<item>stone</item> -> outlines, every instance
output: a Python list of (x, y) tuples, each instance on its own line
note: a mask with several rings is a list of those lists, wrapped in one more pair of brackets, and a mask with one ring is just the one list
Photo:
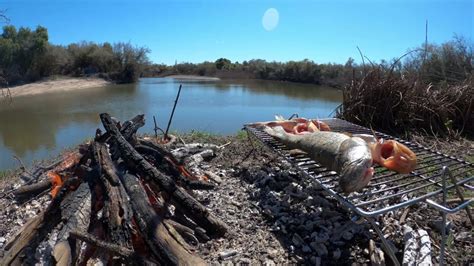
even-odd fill
[(235, 250), (225, 250), (227, 251), (223, 251), (219, 253), (219, 257), (221, 260), (225, 260), (238, 254), (239, 253)]
[(312, 256), (310, 259), (311, 265), (320, 266), (321, 264), (321, 259), (320, 257)]
[(353, 238), (353, 234), (349, 231), (344, 231), (342, 235), (342, 238), (346, 240), (351, 240)]
[(295, 233), (292, 238), (292, 240), (293, 244), (297, 247), (300, 247), (304, 242), (304, 240), (296, 233)]
[(302, 250), (304, 253), (311, 253), (312, 250), (311, 249), (308, 245), (303, 245)]
[(322, 256), (326, 256), (328, 255), (328, 251), (326, 246), (323, 243), (311, 242), (310, 245), (312, 249), (316, 252), (317, 252), (318, 255), (322, 257)]
[(333, 251), (333, 257), (336, 261), (337, 260), (341, 257), (341, 251), (338, 247), (337, 249)]
[(268, 259), (264, 261), (263, 266), (276, 266), (275, 262), (272, 260), (268, 260)]
[(247, 266), (252, 265), (252, 260), (248, 258), (239, 258), (236, 263), (235, 265), (240, 266)]
[(271, 248), (270, 248), (266, 250), (266, 252), (269, 258), (275, 258), (278, 254), (278, 250)]
[(319, 243), (323, 243), (328, 241), (329, 239), (330, 238), (328, 233), (326, 232), (320, 232), (322, 233), (312, 235), (314, 242)]
[[(430, 221), (429, 225), (438, 232), (441, 233), (442, 233), (443, 223), (441, 219), (438, 220)], [(451, 221), (447, 221), (446, 224), (446, 228), (447, 232), (449, 232), (453, 225)]]

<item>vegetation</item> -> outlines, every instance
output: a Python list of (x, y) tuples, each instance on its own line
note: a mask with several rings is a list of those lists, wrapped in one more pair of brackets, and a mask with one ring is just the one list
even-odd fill
[(456, 37), (455, 40), (438, 46), (430, 45), (427, 51), (417, 49), (402, 65), (398, 59), (392, 64), (373, 64), (361, 78), (356, 78), (350, 83), (346, 85), (343, 91), (343, 102), (338, 112), (338, 116), (345, 119), (359, 124), (394, 133), (406, 133), (416, 131), (421, 131), (430, 135), (446, 137), (458, 136), (462, 134), (469, 136), (474, 136), (474, 90), (472, 73), (473, 55), (473, 47), (464, 40)]
[(256, 59), (240, 62), (232, 62), (226, 58), (221, 58), (213, 62), (207, 61), (199, 64), (187, 63), (180, 63), (173, 66), (157, 65), (152, 65), (147, 68), (144, 74), (146, 76), (163, 76), (175, 74), (195, 75), (206, 76), (215, 76), (225, 78), (247, 78), (273, 80), (318, 84), (339, 87), (351, 80), (353, 74), (352, 69), (359, 67), (354, 64), (354, 61), (351, 57), (345, 65), (337, 64), (319, 64), (307, 59), (300, 61), (278, 62), (270, 62), (260, 59)]
[(33, 30), (21, 26), (18, 30), (13, 25), (3, 26), (3, 32), (0, 38), (0, 73), (9, 84), (35, 81), (47, 76), (56, 75), (88, 76), (96, 74), (107, 79), (122, 83), (134, 82), (139, 78), (144, 68), (148, 63), (147, 55), (149, 50), (143, 47), (135, 47), (129, 43), (120, 43), (112, 44), (108, 43), (98, 44), (90, 42), (84, 42), (62, 46), (49, 43), (47, 29), (40, 26)]

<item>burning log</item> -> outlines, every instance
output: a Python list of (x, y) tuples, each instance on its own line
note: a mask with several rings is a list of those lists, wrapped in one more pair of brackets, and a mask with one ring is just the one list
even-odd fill
[(208, 211), (205, 207), (192, 197), (183, 189), (177, 186), (175, 182), (171, 178), (160, 172), (148, 162), (132, 147), (130, 143), (126, 141), (117, 128), (108, 114), (101, 114), (100, 116), (103, 124), (107, 131), (111, 134), (112, 138), (120, 149), (122, 159), (127, 163), (129, 168), (135, 171), (143, 178), (148, 181), (156, 182), (161, 188), (171, 195), (173, 199), (184, 211), (189, 213), (191, 217), (210, 234), (213, 236), (223, 236), (227, 231), (227, 226)]
[(70, 265), (73, 260), (73, 256), (77, 253), (78, 247), (77, 243), (74, 241), (68, 241), (70, 232), (74, 230), (87, 231), (89, 226), (91, 210), (91, 192), (88, 183), (82, 183), (79, 187), (65, 198), (61, 203), (61, 209), (64, 210), (61, 214), (61, 218), (64, 223), (63, 227), (58, 234), (58, 238), (53, 250), (53, 256), (56, 262), (56, 265)]
[(47, 208), (38, 215), (25, 224), (18, 234), (4, 247), (5, 254), (0, 262), (1, 265), (20, 264), (22, 260), (29, 262), (25, 264), (31, 264), (31, 257), (39, 244), (44, 238), (60, 221), (61, 215), (61, 202), (66, 194), (67, 187), (78, 180), (74, 178), (70, 178), (63, 186), (63, 188), (55, 198), (51, 202)]
[(122, 178), (122, 181), (127, 192), (132, 200), (132, 207), (135, 214), (135, 218), (139, 228), (146, 241), (156, 256), (166, 264), (179, 265), (183, 264), (192, 265), (204, 265), (205, 263), (198, 257), (191, 254), (180, 245), (176, 241), (169, 233), (162, 222), (163, 218), (158, 215), (153, 209), (147, 199), (145, 191), (140, 184), (137, 177), (126, 173)]
[(152, 156), (154, 160), (154, 166), (162, 172), (168, 173), (176, 180), (182, 185), (189, 189), (195, 189), (206, 190), (213, 189), (216, 187), (212, 184), (207, 182), (203, 182), (197, 179), (200, 179), (195, 176), (186, 169), (183, 164), (177, 161), (172, 154), (157, 145), (153, 143), (148, 141), (140, 140), (140, 145), (135, 146), (136, 150), (143, 154)]
[[(101, 119), (106, 130), (103, 134), (97, 129), (94, 141), (85, 144), (77, 151), (71, 153), (58, 163), (32, 172), (29, 176), (37, 179), (44, 176), (39, 182), (25, 185), (14, 192), (17, 200), (24, 200), (52, 191), (52, 200), (46, 209), (29, 221), (17, 235), (4, 248), (3, 255), (0, 259), (0, 265), (23, 264), (36, 264), (35, 251), (42, 244), (52, 243), (50, 258), (45, 259), (58, 265), (85, 264), (91, 258), (102, 257), (105, 263), (114, 264), (113, 259), (132, 260), (138, 264), (202, 265), (206, 263), (194, 253), (193, 248), (201, 241), (207, 241), (211, 237), (223, 236), (227, 231), (227, 226), (188, 193), (186, 189), (212, 189), (215, 185), (198, 179), (165, 147), (137, 137), (136, 131), (144, 125), (144, 115), (139, 115), (121, 125), (107, 114), (101, 114)], [(165, 219), (170, 203), (176, 208), (174, 215)], [(54, 231), (57, 238), (45, 242), (48, 235)]]

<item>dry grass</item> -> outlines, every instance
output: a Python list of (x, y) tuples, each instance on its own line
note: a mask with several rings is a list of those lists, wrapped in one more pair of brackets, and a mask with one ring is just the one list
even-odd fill
[(352, 122), (379, 130), (400, 135), (416, 132), (420, 132), (428, 135), (446, 137), (454, 137), (462, 135), (474, 137), (474, 87), (472, 78), (455, 85), (442, 85), (422, 84), (417, 78), (406, 79), (399, 75), (395, 75), (386, 71), (379, 67), (374, 67), (360, 80), (355, 80), (343, 89), (343, 102), (337, 112), (337, 116)]

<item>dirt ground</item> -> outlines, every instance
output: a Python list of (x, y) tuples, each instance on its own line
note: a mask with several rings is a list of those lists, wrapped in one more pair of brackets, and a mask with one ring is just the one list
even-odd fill
[[(196, 252), (212, 265), (285, 265), (289, 264), (324, 265), (350, 265), (371, 263), (369, 243), (373, 239), (377, 248), (382, 249), (381, 242), (368, 222), (355, 223), (351, 220), (354, 215), (332, 198), (324, 194), (315, 184), (304, 178), (288, 163), (254, 139), (250, 142), (245, 133), (230, 137), (225, 137), (196, 133), (181, 136), (186, 143), (212, 143), (220, 145), (228, 144), (210, 160), (202, 163), (202, 168), (216, 173), (221, 179), (216, 189), (208, 191), (193, 191), (196, 197), (216, 215), (229, 225), (230, 231), (224, 238), (214, 239), (196, 246)], [(422, 228), (428, 231), (433, 243), (432, 251), (433, 263), (438, 261), (440, 234), (433, 223), (440, 217), (439, 213), (422, 204), (390, 213), (375, 219), (388, 240), (392, 243), (399, 261), (403, 254), (403, 225), (407, 224), (415, 228)], [(474, 243), (472, 228), (464, 211), (448, 217), (452, 224), (447, 249), (447, 264), (467, 264), (474, 261)], [(48, 195), (23, 205), (17, 205), (0, 197), (0, 248), (5, 244), (6, 240), (49, 201)], [(456, 155), (468, 160), (472, 159), (472, 141), (462, 140), (457, 142), (452, 140), (446, 147), (467, 147), (462, 153), (457, 150)], [(13, 177), (3, 181), (3, 191), (19, 186), (17, 181)], [(386, 264), (391, 265), (390, 259), (385, 255)], [(428, 139), (425, 145), (435, 145)], [(403, 214), (407, 216), (401, 223)]]

